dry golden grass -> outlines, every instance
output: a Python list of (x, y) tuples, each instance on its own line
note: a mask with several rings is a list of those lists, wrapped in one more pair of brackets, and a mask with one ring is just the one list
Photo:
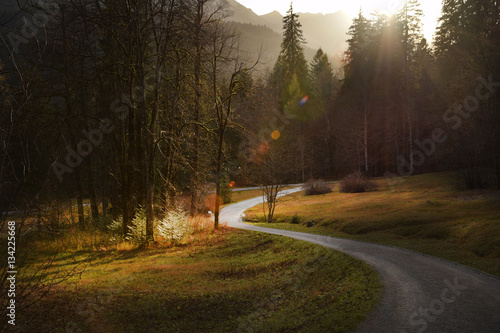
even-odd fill
[[(277, 205), (275, 216), (277, 222), (286, 222), (273, 227), (320, 233), (404, 247), (434, 255), (475, 267), (500, 276), (500, 192), (495, 190), (462, 191), (459, 177), (455, 174), (446, 173), (412, 177), (394, 187), (389, 186), (385, 180), (378, 180), (379, 190), (372, 192), (353, 194), (344, 194), (335, 189), (333, 193), (315, 196), (296, 195), (295, 199), (282, 202)], [(247, 221), (264, 222), (261, 207), (257, 206), (247, 212)], [(295, 225), (289, 224), (294, 216), (301, 224)], [(313, 228), (307, 228), (302, 225), (307, 222), (315, 223)]]

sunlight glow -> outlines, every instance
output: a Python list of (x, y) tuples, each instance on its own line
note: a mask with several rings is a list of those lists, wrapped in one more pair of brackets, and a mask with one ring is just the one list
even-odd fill
[[(293, 0), (294, 12), (324, 13), (323, 14), (333, 13), (341, 10), (345, 12), (352, 18), (356, 17), (359, 13), (361, 7), (364, 15), (368, 16), (376, 10), (390, 14), (394, 13), (404, 4), (405, 0), (362, 0), (340, 1), (308, 0)], [(432, 43), (432, 39), (441, 11), (441, 1), (435, 0), (420, 0), (420, 6), (426, 16), (423, 18), (424, 30), (424, 34), (428, 41)], [(288, 11), (291, 0), (277, 0), (273, 1), (263, 0), (236, 0), (241, 4), (251, 9), (258, 15), (263, 15), (273, 11), (277, 11), (284, 15)]]

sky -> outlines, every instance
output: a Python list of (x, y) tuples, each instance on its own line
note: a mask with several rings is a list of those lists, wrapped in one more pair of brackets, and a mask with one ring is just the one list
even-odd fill
[[(405, 0), (309, 0), (294, 0), (293, 7), (295, 12), (324, 13), (322, 14), (332, 13), (343, 10), (354, 19), (358, 14), (361, 7), (366, 17), (378, 8), (380, 12), (393, 13), (401, 7)], [(420, 0), (420, 5), (425, 15), (423, 19), (423, 33), (430, 43), (437, 24), (437, 20), (440, 15), (441, 9), (441, 0)], [(276, 10), (284, 15), (289, 8), (290, 4), (290, 0), (236, 0), (246, 7), (252, 9), (257, 15), (262, 15)]]

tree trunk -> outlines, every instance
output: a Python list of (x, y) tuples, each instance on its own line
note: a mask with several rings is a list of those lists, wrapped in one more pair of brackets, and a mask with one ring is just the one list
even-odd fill
[(265, 205), (266, 203), (266, 191), (265, 187), (262, 188), (263, 196), (262, 194), (263, 200), (262, 205), (263, 203), (263, 208), (264, 220), (267, 221), (268, 221), (266, 213)]
[(146, 171), (147, 172), (146, 183), (146, 235), (147, 241), (154, 241), (154, 196), (155, 174), (155, 161), (154, 157), (155, 151), (155, 134), (156, 130), (158, 109), (159, 93), (159, 83), (160, 78), (159, 67), (157, 66), (155, 70), (155, 80), (153, 110), (152, 108), (151, 119), (148, 127), (147, 136), (148, 140), (147, 144), (148, 150), (147, 154), (148, 158), (148, 163)]
[(85, 227), (85, 220), (83, 202), (83, 190), (81, 182), (81, 176), (80, 171), (77, 167), (75, 170), (75, 182), (77, 194), (77, 202), (78, 218), (79, 224), (82, 229)]
[(221, 187), (221, 181), (222, 165), (223, 149), (224, 135), (223, 131), (219, 133), (219, 137), (217, 157), (216, 180), (216, 192), (215, 201), (214, 224), (214, 228), (217, 230), (219, 226), (219, 213), (220, 207)]
[(500, 189), (500, 138), (498, 134), (498, 127), (496, 127), (493, 131), (493, 135), (492, 140), (494, 144), (493, 147), (493, 152), (492, 156), (494, 167), (496, 179), (496, 184), (498, 189)]
[(268, 223), (272, 223), (272, 219), (273, 220), (276, 203), (279, 186), (279, 184), (277, 184), (271, 186), (271, 194), (270, 199), (271, 197), (271, 202), (268, 202), (269, 209), (268, 218)]
[(496, 165), (495, 170), (496, 168), (496, 174), (497, 188), (500, 189), (500, 157), (497, 156), (496, 161)]
[(204, 7), (205, 1), (198, 0), (197, 5), (195, 23), (195, 34), (196, 50), (194, 68), (195, 93), (194, 96), (194, 130), (193, 145), (194, 149), (193, 154), (193, 171), (191, 205), (191, 215), (196, 214), (197, 206), (197, 192), (199, 184), (199, 139), (200, 131), (199, 127), (201, 104), (201, 63), (202, 45), (201, 36), (204, 12)]
[(368, 165), (368, 113), (366, 103), (365, 101), (364, 103), (364, 151), (365, 169), (365, 173), (368, 173), (369, 168)]
[(124, 155), (122, 159), (123, 161), (121, 165), (121, 182), (122, 190), (121, 192), (122, 196), (121, 205), (122, 210), (123, 230), (123, 234), (125, 238), (129, 233), (129, 227), (131, 223), (132, 218), (129, 209), (130, 186), (129, 181), (129, 166), (127, 160), (127, 153), (123, 152)]
[(98, 220), (99, 216), (98, 202), (96, 193), (95, 189), (95, 185), (94, 181), (92, 164), (92, 157), (90, 154), (88, 157), (87, 155), (88, 177), (88, 187), (90, 200), (91, 212), (92, 219), (94, 223)]
[(102, 196), (101, 197), (102, 203), (101, 201), (102, 207), (102, 212), (103, 218), (107, 219), (107, 213), (108, 199), (105, 193), (104, 188), (101, 193)]

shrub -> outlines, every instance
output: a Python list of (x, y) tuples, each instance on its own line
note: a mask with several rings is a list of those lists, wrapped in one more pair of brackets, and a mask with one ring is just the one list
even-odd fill
[(294, 214), (291, 219), (290, 223), (293, 224), (300, 224), (301, 219), (300, 218), (297, 214)]
[(345, 193), (361, 193), (374, 190), (377, 188), (377, 185), (364, 176), (361, 172), (357, 171), (347, 176), (341, 180), (340, 185), (340, 192)]
[(108, 224), (107, 230), (108, 230), (113, 233), (123, 233), (123, 221), (122, 217), (121, 217), (117, 219), (112, 221), (112, 222), (109, 226)]
[[(199, 216), (190, 219), (185, 211), (179, 208), (176, 208), (168, 211), (163, 219), (154, 221), (154, 231), (155, 235), (160, 237), (167, 241), (178, 243), (187, 236), (194, 233), (201, 233), (210, 228), (211, 224), (210, 219), (203, 218)], [(146, 240), (146, 216), (144, 208), (138, 209), (129, 229), (129, 235), (124, 239), (137, 244), (143, 244)], [(123, 232), (123, 220), (120, 218), (111, 223), (107, 228), (110, 231), (114, 234), (111, 238), (111, 241), (116, 242), (123, 240), (122, 236)]]
[(324, 194), (332, 192), (332, 189), (330, 185), (323, 180), (316, 180), (310, 179), (312, 180), (307, 181), (303, 187), (307, 196), (312, 195), (317, 195)]
[[(146, 213), (144, 208), (139, 208), (136, 212), (135, 216), (131, 222), (131, 226), (128, 226), (129, 230), (129, 234), (125, 238), (125, 239), (134, 243), (140, 244), (146, 242)], [(123, 230), (123, 217), (113, 221), (106, 229), (116, 234), (110, 239), (113, 241), (120, 241)]]
[(167, 212), (166, 216), (158, 223), (157, 228), (157, 235), (163, 238), (174, 242), (178, 242), (180, 241), (191, 232), (191, 226), (188, 218), (187, 213), (179, 209), (171, 210), (172, 211)]
[(144, 208), (139, 208), (136, 212), (134, 219), (132, 221), (131, 226), (128, 227), (130, 231), (126, 238), (126, 240), (132, 241), (134, 243), (138, 243), (138, 244), (142, 243), (146, 241), (146, 213)]

